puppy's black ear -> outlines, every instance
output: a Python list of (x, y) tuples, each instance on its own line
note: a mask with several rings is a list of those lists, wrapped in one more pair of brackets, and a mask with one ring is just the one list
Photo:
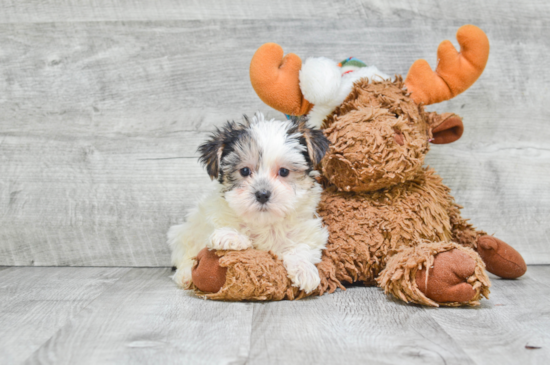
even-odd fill
[(218, 178), (221, 160), (224, 144), (224, 134), (222, 129), (217, 128), (216, 132), (211, 135), (209, 139), (198, 147), (198, 151), (200, 155), (199, 162), (205, 166), (208, 174), (212, 180)]
[(221, 161), (224, 156), (224, 152), (229, 153), (232, 149), (233, 144), (241, 137), (244, 132), (245, 124), (238, 124), (233, 121), (231, 122), (228, 121), (221, 129), (217, 128), (207, 141), (198, 147), (198, 151), (200, 155), (199, 160), (206, 168), (207, 172), (212, 180), (219, 177), (221, 173)]
[(298, 130), (302, 133), (310, 160), (314, 166), (320, 163), (320, 162), (328, 150), (330, 142), (328, 140), (325, 136), (322, 130), (309, 128), (307, 126), (305, 121), (301, 121), (298, 126)]

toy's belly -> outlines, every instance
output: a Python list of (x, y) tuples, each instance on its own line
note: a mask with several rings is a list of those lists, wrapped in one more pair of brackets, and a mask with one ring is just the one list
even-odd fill
[(447, 241), (451, 239), (451, 224), (447, 211), (452, 202), (448, 188), (441, 183), (441, 179), (430, 170), (422, 170), (415, 180), (391, 188), (370, 193), (356, 194), (324, 190), (318, 211), (329, 231), (329, 240), (325, 254), (340, 268), (341, 275), (349, 275), (354, 280), (371, 280), (385, 267), (386, 257), (400, 247), (414, 245), (424, 241)]

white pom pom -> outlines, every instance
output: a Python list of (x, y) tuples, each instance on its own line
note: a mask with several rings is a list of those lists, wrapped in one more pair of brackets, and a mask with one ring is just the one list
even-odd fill
[(314, 104), (327, 104), (337, 97), (341, 81), (340, 69), (335, 61), (322, 57), (317, 58), (308, 58), (302, 67), (299, 78), (300, 80), (300, 87), (305, 99)]

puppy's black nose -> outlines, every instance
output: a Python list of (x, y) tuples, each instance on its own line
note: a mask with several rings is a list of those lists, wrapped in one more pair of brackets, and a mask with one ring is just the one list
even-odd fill
[(257, 191), (255, 194), (257, 201), (261, 203), (262, 204), (264, 204), (269, 200), (271, 193), (270, 191), (263, 190), (261, 191)]

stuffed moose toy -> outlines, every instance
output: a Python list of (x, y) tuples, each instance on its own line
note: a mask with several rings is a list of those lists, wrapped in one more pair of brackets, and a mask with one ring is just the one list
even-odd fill
[(256, 51), (250, 66), (251, 83), (259, 97), (267, 104), (293, 118), (305, 118), (311, 126), (321, 128), (332, 144), (318, 167), (324, 190), (318, 211), (329, 231), (329, 240), (317, 267), (322, 281), (315, 291), (307, 294), (292, 285), (282, 262), (274, 254), (251, 249), (243, 251), (200, 251), (193, 272), (193, 288), (206, 298), (222, 300), (290, 300), (332, 292), (348, 283), (360, 282), (377, 285), (401, 300), (432, 306), (478, 305), (482, 296), (488, 297), (490, 282), (485, 270), (504, 278), (517, 278), (525, 273), (526, 265), (520, 254), (506, 243), (475, 228), (459, 214), (461, 209), (433, 169), (422, 165), (431, 144), (452, 143), (461, 137), (463, 130), (462, 118), (452, 113), (439, 114), (425, 111), (424, 106), (448, 100), (468, 89), (483, 72), (489, 55), (489, 43), (484, 31), (472, 25), (460, 27), (457, 33), (460, 52), (447, 40), (438, 47), (438, 65), (435, 73), (425, 60), (418, 60), (411, 67), (405, 81), (398, 75), (392, 80), (372, 66), (368, 67), (353, 57), (340, 63), (324, 58), (309, 58), (304, 64), (296, 54), (283, 55), (282, 47), (272, 43), (265, 44)]

